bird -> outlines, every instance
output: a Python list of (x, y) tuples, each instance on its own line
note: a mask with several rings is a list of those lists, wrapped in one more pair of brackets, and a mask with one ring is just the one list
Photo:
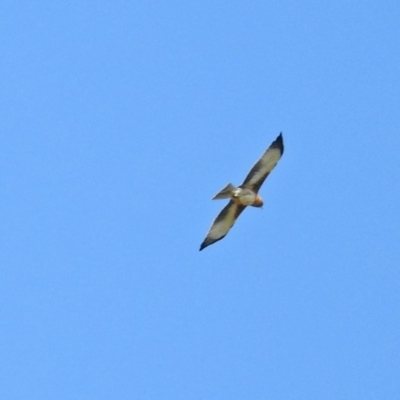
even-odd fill
[(224, 238), (232, 227), (236, 220), (247, 206), (259, 207), (263, 207), (263, 200), (258, 193), (261, 186), (279, 161), (284, 151), (284, 147), (282, 133), (280, 133), (278, 137), (274, 140), (258, 161), (253, 166), (241, 185), (237, 187), (230, 183), (214, 196), (211, 200), (230, 199), (229, 203), (225, 206), (215, 219), (212, 224), (205, 238), (200, 247), (200, 251), (212, 244)]

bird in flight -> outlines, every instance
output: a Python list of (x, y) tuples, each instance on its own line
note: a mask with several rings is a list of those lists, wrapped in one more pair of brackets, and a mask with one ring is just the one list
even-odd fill
[(224, 238), (234, 224), (236, 220), (242, 212), (248, 206), (259, 207), (263, 207), (263, 201), (258, 192), (261, 186), (267, 177), (276, 165), (284, 152), (282, 133), (280, 134), (251, 169), (244, 181), (238, 188), (230, 183), (217, 194), (211, 200), (224, 199), (230, 199), (229, 203), (223, 208), (214, 221), (206, 237), (200, 247), (200, 251), (212, 244)]

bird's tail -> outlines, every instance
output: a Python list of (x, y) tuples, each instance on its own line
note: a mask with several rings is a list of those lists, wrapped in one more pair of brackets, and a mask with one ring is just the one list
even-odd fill
[(212, 198), (212, 200), (223, 199), (231, 198), (233, 193), (237, 188), (233, 185), (230, 183), (225, 187), (218, 193)]

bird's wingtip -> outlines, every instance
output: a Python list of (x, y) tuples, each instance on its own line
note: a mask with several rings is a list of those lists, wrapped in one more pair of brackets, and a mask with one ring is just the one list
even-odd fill
[(273, 147), (278, 148), (280, 149), (282, 154), (283, 154), (284, 151), (283, 136), (281, 131), (280, 133), (273, 143), (272, 144)]

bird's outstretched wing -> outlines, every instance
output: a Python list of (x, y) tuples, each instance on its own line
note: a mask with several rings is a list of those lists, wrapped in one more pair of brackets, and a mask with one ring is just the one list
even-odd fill
[(245, 205), (238, 204), (231, 200), (218, 215), (214, 221), (206, 237), (200, 247), (200, 251), (206, 247), (220, 240), (225, 237), (231, 228), (234, 224), (236, 220), (241, 213), (246, 207)]
[(252, 168), (241, 186), (241, 187), (245, 187), (257, 192), (269, 174), (273, 169), (283, 154), (284, 148), (282, 134), (281, 132), (280, 134), (276, 139), (265, 152), (262, 156)]

